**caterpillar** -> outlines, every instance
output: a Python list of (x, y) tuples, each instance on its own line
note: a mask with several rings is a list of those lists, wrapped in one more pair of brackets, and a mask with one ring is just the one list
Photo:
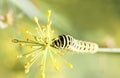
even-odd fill
[(98, 48), (98, 45), (96, 43), (90, 42), (79, 40), (74, 39), (72, 36), (68, 35), (59, 35), (58, 38), (54, 38), (52, 41), (52, 46), (58, 49), (62, 49), (69, 50), (74, 52), (83, 53), (93, 53), (97, 52)]

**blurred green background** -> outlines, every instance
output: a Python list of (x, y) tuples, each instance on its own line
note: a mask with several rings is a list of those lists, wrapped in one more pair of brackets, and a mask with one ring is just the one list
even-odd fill
[[(39, 71), (34, 65), (29, 74), (24, 74), (24, 71), (22, 63), (18, 60), (16, 59), (16, 55), (20, 54), (24, 50), (10, 41), (14, 38), (23, 39), (27, 38), (26, 37), (25, 30), (28, 29), (34, 33), (35, 33), (35, 29), (36, 25), (33, 20), (33, 16), (37, 16), (39, 19), (40, 24), (46, 24), (47, 20), (45, 15), (47, 11), (47, 10), (51, 9), (52, 10), (52, 14), (51, 18), (53, 25), (52, 23), (52, 28), (54, 29), (56, 33), (61, 34), (69, 34), (78, 39), (92, 41), (97, 43), (102, 47), (120, 47), (120, 0), (0, 0), (0, 78), (40, 78), (40, 73)], [(46, 78), (99, 78), (120, 78), (120, 54), (118, 53), (98, 53), (94, 54), (76, 54), (66, 57), (68, 61), (72, 63), (74, 66), (74, 68), (70, 70), (70, 69), (65, 68), (64, 71), (54, 72), (50, 70), (47, 71), (47, 75)]]

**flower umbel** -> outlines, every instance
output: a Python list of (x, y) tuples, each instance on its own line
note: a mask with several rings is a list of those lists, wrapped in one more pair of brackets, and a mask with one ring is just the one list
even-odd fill
[(13, 39), (12, 42), (17, 43), (19, 43), (21, 47), (26, 46), (24, 45), (29, 46), (33, 49), (33, 48), (35, 49), (30, 52), (22, 55), (17, 56), (17, 58), (20, 58), (25, 57), (26, 59), (30, 58), (29, 61), (26, 62), (24, 66), (25, 70), (25, 73), (28, 73), (30, 68), (39, 58), (40, 57), (42, 57), (40, 64), (40, 67), (39, 67), (42, 73), (41, 74), (41, 78), (45, 78), (45, 70), (47, 57), (50, 56), (51, 59), (53, 63), (54, 68), (57, 72), (60, 69), (57, 63), (58, 63), (56, 58), (54, 57), (56, 54), (57, 58), (59, 55), (60, 59), (62, 59), (69, 68), (72, 68), (73, 67), (72, 64), (69, 63), (65, 60), (64, 60), (62, 56), (64, 56), (64, 53), (60, 51), (59, 50), (59, 49), (52, 47), (53, 35), (54, 33), (52, 29), (51, 31), (51, 25), (52, 23), (50, 19), (51, 14), (51, 10), (48, 10), (47, 14), (48, 24), (45, 26), (40, 26), (39, 22), (38, 21), (37, 17), (34, 17), (34, 20), (38, 27), (36, 27), (36, 30), (39, 35), (37, 36), (33, 34), (27, 30), (26, 33), (30, 35), (35, 39), (33, 40), (32, 40), (28, 38), (25, 40), (24, 41), (16, 39)]

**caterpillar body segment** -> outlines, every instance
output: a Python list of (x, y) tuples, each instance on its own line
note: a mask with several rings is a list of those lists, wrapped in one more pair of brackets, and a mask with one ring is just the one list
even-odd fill
[(90, 42), (79, 40), (74, 39), (72, 36), (68, 35), (59, 35), (58, 38), (53, 39), (52, 46), (56, 48), (61, 49), (69, 50), (74, 52), (83, 53), (93, 53), (97, 52), (98, 48), (98, 45), (96, 43)]

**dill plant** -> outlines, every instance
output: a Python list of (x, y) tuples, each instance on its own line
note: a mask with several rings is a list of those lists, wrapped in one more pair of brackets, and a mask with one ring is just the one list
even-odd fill
[(51, 28), (51, 25), (52, 23), (50, 19), (51, 14), (51, 10), (48, 10), (47, 14), (47, 18), (48, 24), (45, 26), (40, 26), (39, 22), (38, 21), (37, 17), (34, 17), (34, 20), (37, 25), (36, 30), (39, 35), (37, 36), (36, 36), (29, 31), (27, 29), (26, 33), (27, 33), (33, 37), (35, 39), (33, 40), (30, 39), (26, 38), (28, 39), (21, 41), (23, 40), (13, 39), (12, 42), (17, 43), (21, 44), (19, 45), (21, 46), (25, 46), (23, 45), (28, 44), (31, 48), (35, 48), (35, 49), (28, 53), (22, 55), (18, 55), (17, 58), (20, 58), (25, 57), (26, 59), (30, 58), (29, 61), (28, 61), (24, 64), (25, 72), (26, 73), (28, 73), (31, 66), (41, 57), (42, 57), (40, 64), (41, 76), (41, 78), (45, 78), (45, 72), (46, 64), (47, 60), (46, 62), (48, 56), (50, 56), (51, 60), (52, 60), (53, 64), (55, 70), (59, 70), (59, 67), (56, 62), (57, 60), (54, 56), (56, 55), (60, 57), (60, 59), (62, 59), (69, 68), (73, 68), (72, 64), (69, 63), (65, 60), (64, 59), (62, 56), (64, 56), (64, 53), (59, 50), (59, 49), (52, 47), (52, 42), (54, 34), (54, 32)]

